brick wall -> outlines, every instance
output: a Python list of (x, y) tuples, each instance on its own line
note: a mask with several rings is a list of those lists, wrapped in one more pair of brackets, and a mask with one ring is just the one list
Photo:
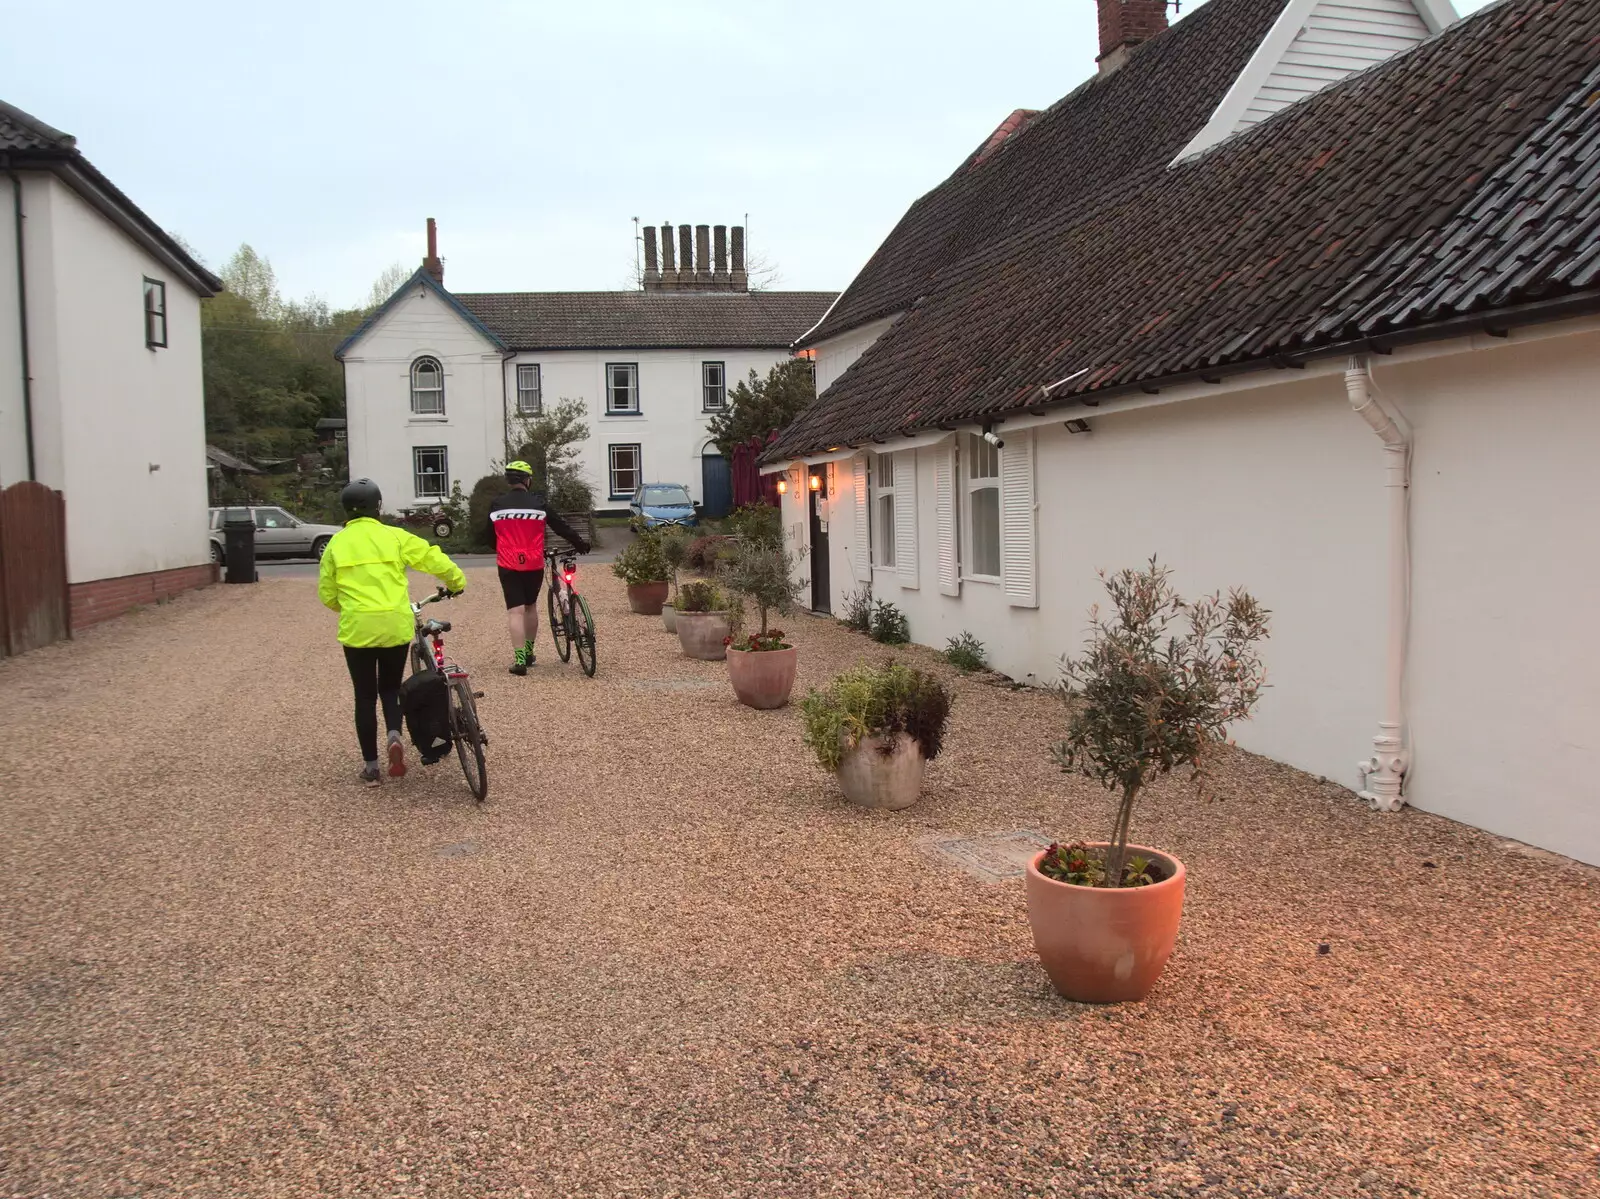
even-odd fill
[(1131, 47), (1149, 39), (1168, 27), (1167, 0), (1098, 0), (1098, 17), (1101, 58), (1107, 57), (1124, 46)]
[(76, 631), (119, 616), (138, 606), (175, 596), (183, 592), (212, 584), (219, 579), (219, 568), (209, 563), (199, 566), (98, 580), (70, 586), (71, 627)]

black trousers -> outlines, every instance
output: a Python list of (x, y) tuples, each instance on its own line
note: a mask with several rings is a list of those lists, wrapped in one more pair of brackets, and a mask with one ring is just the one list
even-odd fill
[(402, 726), (400, 691), (410, 645), (403, 644), (398, 646), (362, 648), (343, 647), (354, 690), (356, 730), (364, 762), (378, 761), (376, 707), (381, 698), (386, 730), (399, 730)]

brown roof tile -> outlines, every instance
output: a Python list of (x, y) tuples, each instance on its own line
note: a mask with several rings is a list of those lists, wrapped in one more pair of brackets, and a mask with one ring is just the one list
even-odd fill
[(695, 293), (626, 291), (620, 292), (452, 293), (457, 301), (511, 349), (524, 351), (576, 348), (787, 348), (826, 311), (838, 293), (801, 291)]
[(1600, 291), (1600, 4), (1592, 0), (1504, 0), (1406, 53), (1297, 103), (1194, 160), (1106, 187), (1076, 212), (1015, 231), (939, 273), (923, 297), (784, 434), (772, 457), (1016, 411), (1040, 402), (1040, 385), (1086, 370), (1054, 397), (1093, 401), (1095, 392), (1297, 355), (1533, 300)]

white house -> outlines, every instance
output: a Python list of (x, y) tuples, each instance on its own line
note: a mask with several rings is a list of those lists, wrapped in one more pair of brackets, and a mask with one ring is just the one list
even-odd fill
[(793, 542), (818, 550), (808, 565), (823, 608), (863, 584), (907, 613), (914, 639), (933, 646), (966, 629), (986, 643), (994, 666), (1015, 677), (1052, 683), (1060, 654), (1080, 647), (1087, 610), (1104, 595), (1095, 573), (1161, 556), (1187, 594), (1245, 584), (1273, 613), (1268, 692), (1256, 719), (1236, 730), (1244, 746), (1348, 785), (1383, 809), (1409, 804), (1592, 862), (1600, 862), (1600, 653), (1586, 629), (1600, 599), (1595, 527), (1600, 500), (1600, 144), (1600, 6), (1589, 0), (1505, 0), (1461, 22), (1434, 0), (1211, 0), (1168, 29), (1161, 0), (1101, 0), (1102, 72), (1045, 112), (1016, 112), (945, 183), (917, 201), (826, 317), (799, 343), (816, 350), (820, 397), (769, 453), (767, 469), (789, 471), (785, 518)]
[[(199, 309), (201, 299), (218, 293), (222, 284), (81, 155), (73, 139), (10, 105), (0, 103), (0, 483), (3, 487), (33, 480), (65, 495), (66, 563), (74, 628), (212, 579), (206, 531), (207, 495)], [(27, 570), (14, 555), (4, 569)]]
[(743, 228), (734, 227), (730, 260), (726, 228), (707, 226), (698, 226), (698, 259), (688, 225), (679, 227), (683, 268), (678, 270), (669, 226), (663, 227), (664, 261), (658, 260), (655, 228), (646, 229), (643, 289), (623, 292), (459, 293), (446, 291), (431, 219), (428, 255), (422, 268), (337, 350), (345, 370), (350, 472), (377, 481), (390, 508), (427, 505), (448, 494), (454, 481), (467, 488), (503, 463), (517, 416), (535, 416), (560, 398), (583, 401), (590, 431), (578, 462), (595, 489), (599, 509), (624, 508), (640, 482), (679, 482), (714, 510), (727, 503), (728, 466), (707, 436), (707, 420), (727, 405), (727, 392), (754, 369), (760, 376), (791, 355), (790, 345), (819, 319), (836, 296), (823, 292), (751, 292), (743, 265)]

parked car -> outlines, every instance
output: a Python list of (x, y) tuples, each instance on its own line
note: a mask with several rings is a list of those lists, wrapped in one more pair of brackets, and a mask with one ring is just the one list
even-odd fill
[(320, 558), (331, 537), (340, 530), (340, 526), (307, 523), (276, 506), (210, 508), (209, 513), (211, 553), (213, 562), (223, 562), (225, 545), (224, 522), (241, 514), (248, 514), (255, 524), (255, 551), (257, 558), (290, 558), (301, 557)]
[(697, 510), (686, 487), (679, 484), (654, 483), (640, 486), (634, 494), (630, 506), (632, 514), (643, 518), (646, 527), (669, 525), (695, 526), (697, 522)]

